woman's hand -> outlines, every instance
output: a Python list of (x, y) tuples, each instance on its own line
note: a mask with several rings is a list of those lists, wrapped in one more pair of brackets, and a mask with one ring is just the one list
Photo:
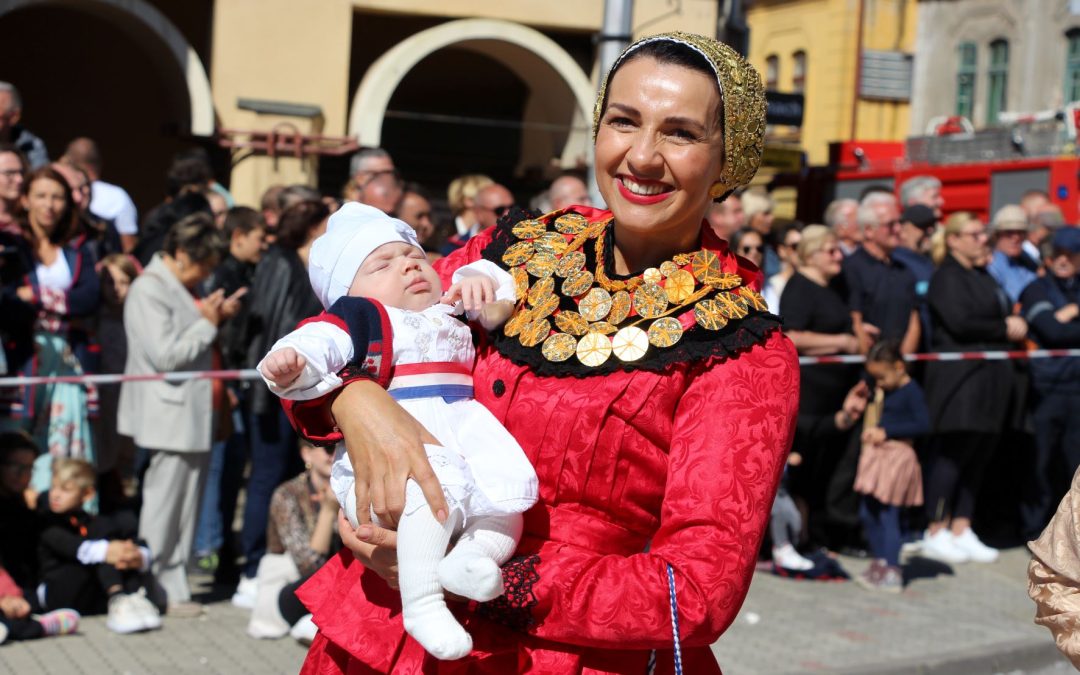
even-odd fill
[(360, 563), (380, 576), (393, 589), (398, 590), (398, 572), (396, 548), (396, 532), (363, 524), (359, 529), (368, 535), (367, 541), (362, 541), (357, 535), (343, 513), (339, 511), (338, 520), (338, 531), (343, 543)]
[(248, 292), (248, 287), (242, 287), (223, 300), (221, 307), (221, 314), (222, 320), (226, 320), (232, 318), (241, 310), (242, 306), (241, 300)]
[(441, 486), (428, 461), (424, 444), (440, 445), (439, 441), (396, 402), (381, 386), (370, 380), (358, 380), (347, 385), (332, 404), (333, 415), (344, 437), (349, 458), (354, 470), (357, 508), (356, 519), (362, 525), (371, 523), (371, 510), (383, 522), (395, 526), (404, 507), (406, 482), (411, 478), (419, 485), (431, 510), (439, 522), (445, 522), (448, 512)]
[(33, 304), (35, 299), (34, 289), (28, 285), (17, 287), (16, 294), (19, 299), (28, 304)]
[(201, 299), (198, 306), (200, 313), (211, 323), (215, 326), (219, 326), (223, 319), (222, 306), (225, 301), (224, 293), (224, 289), (219, 289)]
[(837, 428), (842, 431), (850, 429), (865, 411), (869, 396), (869, 388), (865, 382), (860, 380), (847, 394), (843, 403), (841, 410), (837, 412), (834, 420)]

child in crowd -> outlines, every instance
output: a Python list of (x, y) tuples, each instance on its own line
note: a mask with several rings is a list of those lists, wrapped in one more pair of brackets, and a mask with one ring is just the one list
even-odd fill
[(9, 640), (27, 640), (73, 633), (77, 630), (80, 616), (76, 611), (69, 609), (59, 609), (43, 614), (32, 614), (32, 605), (24, 596), (23, 592), (7, 572), (0, 566), (0, 645)]
[[(399, 580), (404, 628), (430, 653), (441, 659), (458, 659), (471, 652), (472, 640), (446, 607), (442, 589), (483, 603), (503, 593), (500, 565), (512, 555), (522, 529), (522, 513), (537, 501), (537, 477), (519, 445), (487, 409), (473, 399), (471, 374), (475, 353), (470, 328), (453, 317), (462, 303), (469, 316), (490, 331), (508, 318), (517, 299), (513, 278), (491, 262), (479, 261), (458, 270), (446, 295), (411, 227), (371, 207), (348, 202), (330, 218), (326, 233), (313, 243), (309, 257), (309, 273), (314, 291), (329, 312), (305, 323), (277, 343), (258, 367), (272, 390), (284, 399), (314, 399), (341, 385), (338, 374), (346, 365), (357, 364), (375, 377), (442, 445), (427, 445), (428, 458), (443, 487), (451, 513), (443, 525), (434, 518), (418, 485), (409, 480), (405, 509), (398, 525)], [(341, 443), (332, 468), (331, 485), (353, 527), (357, 526), (354, 473)], [(458, 540), (448, 554), (447, 546), (456, 535)], [(366, 329), (342, 330), (342, 324)]]
[(922, 472), (913, 445), (913, 440), (930, 432), (929, 414), (923, 391), (908, 373), (897, 342), (884, 340), (873, 345), (867, 355), (866, 370), (875, 383), (874, 397), (867, 407), (863, 420), (862, 446), (854, 486), (855, 491), (861, 494), (860, 514), (874, 560), (867, 571), (855, 578), (858, 583), (868, 589), (897, 593), (902, 592), (903, 580), (899, 564), (901, 544), (901, 508), (923, 504)]
[(153, 589), (153, 579), (149, 572), (152, 559), (149, 549), (132, 540), (137, 527), (133, 513), (121, 512), (108, 516), (90, 516), (82, 506), (95, 495), (95, 473), (91, 464), (79, 459), (59, 458), (53, 462), (53, 476), (50, 490), (41, 496), (38, 507), (43, 523), (39, 549), (41, 584), (38, 589), (39, 598), (44, 607), (72, 607), (84, 614), (108, 612), (106, 624), (110, 630), (122, 634), (155, 629), (161, 626), (160, 610), (146, 597)]

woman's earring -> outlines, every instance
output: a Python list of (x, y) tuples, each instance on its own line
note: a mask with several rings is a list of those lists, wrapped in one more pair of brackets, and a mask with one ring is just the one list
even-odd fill
[(720, 181), (718, 181), (711, 186), (709, 190), (709, 194), (711, 198), (716, 199), (722, 197), (729, 189), (727, 185)]
[(312, 468), (312, 464), (310, 462), (306, 462), (305, 464), (305, 468), (306, 470), (310, 470)]

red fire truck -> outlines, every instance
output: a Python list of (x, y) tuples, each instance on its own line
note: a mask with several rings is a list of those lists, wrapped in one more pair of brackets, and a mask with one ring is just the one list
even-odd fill
[(926, 136), (913, 137), (904, 142), (853, 141), (830, 144), (830, 165), (804, 170), (799, 181), (797, 217), (804, 222), (819, 222), (825, 206), (831, 199), (848, 197), (857, 199), (870, 186), (884, 186), (897, 191), (904, 181), (914, 176), (931, 175), (941, 180), (946, 213), (961, 210), (971, 211), (986, 221), (1000, 206), (1017, 202), (1027, 190), (1044, 190), (1062, 210), (1066, 223), (1080, 223), (1080, 154), (1077, 147), (1077, 130), (1080, 125), (1080, 104), (1072, 104), (1063, 110), (1030, 114), (1002, 113), (1003, 126), (975, 132), (964, 118), (949, 117), (933, 120)]

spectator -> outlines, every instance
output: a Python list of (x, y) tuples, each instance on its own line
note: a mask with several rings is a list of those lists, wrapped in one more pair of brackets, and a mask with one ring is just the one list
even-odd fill
[(432, 239), (435, 233), (435, 227), (431, 215), (431, 204), (424, 191), (417, 183), (407, 183), (404, 189), (404, 195), (398, 209), (397, 216), (412, 227), (416, 231), (418, 240), (427, 249), (432, 247)]
[(317, 190), (309, 186), (301, 184), (294, 184), (283, 188), (278, 194), (278, 205), (279, 223), (280, 221), (280, 215), (294, 205), (302, 202), (313, 201), (321, 201), (322, 197)]
[(1057, 205), (1047, 204), (1029, 218), (1029, 227), (1028, 236), (1023, 245), (1024, 253), (1034, 266), (1040, 266), (1042, 262), (1041, 247), (1044, 241), (1053, 236), (1055, 232), (1066, 225), (1062, 211)]
[(923, 204), (915, 204), (904, 209), (900, 217), (900, 244), (892, 251), (892, 257), (907, 269), (915, 279), (915, 293), (920, 320), (921, 338), (921, 346), (929, 343), (930, 317), (926, 295), (935, 266), (928, 254), (930, 237), (937, 224), (937, 220), (931, 208)]
[(20, 124), (23, 108), (21, 96), (15, 86), (7, 82), (0, 81), (0, 142), (9, 143), (26, 158), (31, 170), (36, 170), (50, 163), (46, 147), (43, 141)]
[[(208, 380), (191, 380), (178, 383), (163, 381), (126, 381), (121, 385), (118, 432), (134, 437), (136, 445), (150, 455), (142, 483), (143, 502), (139, 520), (139, 534), (155, 553), (154, 572), (167, 593), (170, 613), (191, 616), (200, 613), (202, 608), (192, 602), (185, 569), (191, 550), (199, 503), (212, 439), (212, 383)], [(212, 348), (220, 324), (240, 309), (237, 296), (226, 297), (221, 289), (197, 302), (193, 292), (219, 262), (225, 241), (208, 214), (194, 214), (174, 224), (165, 237), (163, 248), (131, 286), (125, 305), (124, 321), (128, 344), (127, 376), (188, 370), (211, 370)]]
[(455, 231), (439, 251), (445, 256), (464, 245), (468, 240), (482, 229), (479, 225), (478, 219), (477, 196), (482, 189), (494, 184), (493, 180), (486, 176), (478, 174), (467, 174), (454, 179), (448, 187), (448, 202), (455, 219), (454, 221)]
[(396, 213), (403, 195), (403, 182), (399, 174), (395, 171), (375, 173), (366, 181), (358, 201), (379, 209), (385, 213), (392, 215)]
[(751, 262), (760, 270), (763, 268), (766, 245), (764, 239), (757, 231), (750, 229), (745, 229), (735, 233), (731, 241), (732, 249), (736, 254), (745, 258)]
[(781, 227), (778, 234), (780, 242), (777, 249), (781, 262), (781, 271), (766, 280), (762, 294), (770, 310), (774, 313), (779, 312), (780, 297), (787, 282), (794, 273), (799, 263), (797, 248), (801, 238), (802, 224), (796, 221), (790, 221)]
[[(1063, 480), (1054, 480), (1075, 474), (1080, 467), (1080, 357), (1031, 360), (1030, 368), (1033, 393), (1032, 420), (1036, 437), (1035, 454), (1023, 492), (1021, 507), (1023, 532), (1026, 539), (1035, 539), (1046, 524), (1052, 507), (1068, 489)], [(1022, 313), (1030, 328), (1030, 336), (1041, 349), (1080, 348), (1080, 229), (1064, 228), (1055, 233), (1052, 240), (1044, 242), (1046, 275), (1029, 284), (1021, 295)]]
[(514, 196), (507, 188), (499, 184), (492, 184), (483, 188), (477, 193), (474, 207), (477, 220), (478, 231), (482, 231), (494, 226), (514, 205)]
[[(929, 525), (922, 543), (923, 555), (948, 563), (993, 562), (999, 553), (982, 543), (970, 527), (985, 468), (992, 457), (1009, 416), (1016, 372), (1011, 361), (968, 360), (952, 362), (929, 362), (926, 369), (926, 390), (934, 435), (925, 491)], [(1010, 315), (1010, 305), (1003, 291), (985, 269), (990, 256), (986, 226), (965, 211), (952, 214), (933, 238), (934, 257), (939, 266), (931, 281), (928, 296), (933, 326), (931, 349), (941, 352), (957, 352), (1008, 349), (1024, 338), (1028, 330), (1024, 319)]]
[(223, 230), (225, 225), (225, 221), (229, 208), (227, 201), (224, 195), (209, 187), (204, 194), (210, 206), (211, 212), (215, 225), (218, 229)]
[(931, 209), (936, 221), (940, 221), (943, 215), (944, 199), (942, 195), (942, 184), (940, 180), (933, 176), (924, 175), (911, 177), (902, 183), (899, 190), (901, 208), (906, 209), (914, 205), (923, 205)]
[(0, 232), (5, 232), (11, 234), (20, 235), (21, 231), (17, 219), (17, 215), (20, 210), (20, 200), (26, 174), (26, 164), (24, 159), (12, 144), (0, 143)]
[(54, 462), (51, 488), (39, 500), (38, 509), (43, 525), (40, 541), (41, 586), (37, 589), (45, 607), (71, 607), (82, 615), (108, 612), (107, 629), (123, 634), (161, 628), (160, 610), (149, 600), (148, 595), (156, 592), (153, 577), (149, 573), (152, 552), (134, 540), (136, 523), (133, 513), (121, 512), (109, 517), (89, 515), (83, 507), (94, 495), (95, 472), (93, 467), (82, 460), (62, 459)]
[[(273, 237), (277, 227), (281, 211), (280, 206), (280, 195), (287, 187), (280, 184), (275, 184), (266, 189), (263, 193), (260, 199), (260, 208), (262, 217), (266, 225), (268, 236)], [(268, 244), (274, 243), (272, 238), (267, 241)]]
[[(247, 366), (254, 367), (280, 337), (293, 330), (298, 322), (321, 312), (322, 307), (311, 288), (306, 267), (311, 243), (325, 231), (329, 210), (321, 201), (304, 201), (290, 207), (281, 214), (276, 244), (269, 249), (257, 266), (251, 289), (252, 298), (246, 318)], [(248, 427), (251, 439), (251, 471), (248, 481), (241, 536), (241, 547), (245, 562), (239, 587), (232, 600), (237, 606), (251, 608), (255, 600), (255, 578), (260, 560), (266, 549), (267, 516), (272, 492), (284, 480), (295, 473), (297, 438), (276, 397), (266, 387), (255, 387), (250, 390), (250, 417)]]
[[(811, 539), (817, 544), (846, 544), (850, 538), (849, 531), (856, 523), (856, 503), (850, 489), (857, 459), (857, 455), (845, 456), (849, 434), (857, 419), (845, 403), (858, 378), (858, 368), (834, 364), (801, 366), (801, 398), (794, 449), (803, 458), (800, 466), (790, 468), (792, 491), (807, 501), (810, 513)], [(784, 318), (785, 332), (793, 341), (800, 355), (813, 356), (858, 353), (858, 343), (852, 331), (852, 318), (843, 296), (829, 283), (841, 273), (842, 254), (836, 236), (826, 226), (812, 225), (804, 229), (797, 250), (799, 266), (781, 293), (779, 312)], [(848, 503), (844, 508), (845, 492)]]
[(763, 261), (759, 266), (763, 273), (765, 278), (769, 278), (780, 271), (780, 260), (772, 243), (772, 228), (774, 220), (773, 212), (774, 204), (772, 198), (767, 194), (755, 191), (746, 191), (742, 196), (742, 204), (747, 220), (747, 227), (759, 234), (762, 239), (764, 248)]
[(174, 158), (165, 176), (165, 200), (148, 212), (142, 225), (139, 240), (133, 252), (142, 266), (148, 265), (153, 255), (160, 250), (164, 239), (171, 226), (183, 218), (199, 211), (212, 212), (209, 203), (204, 194), (213, 179), (211, 169), (204, 157), (187, 153), (178, 153)]
[(81, 169), (91, 180), (91, 199), (88, 210), (100, 218), (111, 223), (118, 234), (123, 252), (130, 253), (134, 248), (138, 238), (138, 224), (136, 207), (128, 194), (122, 187), (106, 182), (101, 179), (103, 165), (101, 155), (95, 142), (91, 138), (81, 137), (71, 141), (60, 161)]
[(77, 219), (76, 236), (82, 237), (91, 246), (95, 259), (99, 260), (112, 253), (121, 252), (122, 248), (121, 239), (112, 222), (104, 220), (89, 211), (91, 199), (91, 184), (89, 176), (75, 165), (61, 161), (53, 163), (51, 167), (64, 177), (72, 192)]
[[(30, 252), (26, 278), (13, 281), (14, 293), (24, 305), (16, 310), (21, 315), (36, 314), (33, 324), (34, 357), (9, 366), (25, 375), (79, 375), (92, 370), (93, 342), (87, 327), (76, 319), (92, 316), (97, 310), (100, 300), (98, 277), (95, 272), (93, 254), (82, 238), (72, 235), (77, 223), (73, 196), (64, 177), (48, 166), (30, 173), (24, 186), (23, 204), (26, 212), (21, 224)], [(35, 463), (34, 490), (46, 490), (51, 477), (50, 465), (52, 457), (77, 457), (92, 460), (94, 456), (90, 414), (96, 412), (96, 395), (93, 389), (79, 383), (23, 387), (21, 405), (8, 410), (9, 418), (18, 421), (46, 451)]]
[(35, 460), (39, 453), (39, 447), (29, 435), (20, 431), (0, 432), (0, 561), (18, 586), (29, 591), (28, 597), (34, 599), (39, 579), (38, 546), (41, 524), (37, 514), (30, 506), (34, 498), (30, 491), (30, 482)]
[(0, 565), (0, 644), (10, 641), (37, 639), (45, 637), (70, 634), (77, 631), (80, 615), (72, 609), (61, 609), (41, 615), (32, 614), (32, 605), (26, 598), (23, 590), (18, 587), (4, 569)]
[(995, 213), (991, 226), (994, 248), (991, 261), (986, 269), (989, 273), (1005, 291), (1011, 303), (1016, 304), (1025, 287), (1037, 278), (1038, 265), (1024, 255), (1022, 246), (1028, 230), (1028, 222), (1022, 209), (1014, 205), (1006, 205)]
[(903, 353), (913, 353), (917, 348), (920, 337), (920, 329), (915, 291), (916, 278), (890, 255), (899, 244), (900, 217), (895, 197), (888, 193), (871, 192), (860, 206), (857, 215), (863, 238), (860, 248), (844, 260), (843, 266), (845, 286), (848, 294), (848, 303), (852, 313), (854, 330), (860, 341), (860, 352), (865, 353), (876, 339), (900, 340)]
[(393, 172), (396, 168), (392, 159), (388, 152), (382, 148), (376, 147), (363, 147), (350, 157), (350, 178), (343, 191), (342, 196), (345, 201), (362, 201), (365, 186), (374, 175), (386, 172)]
[(549, 194), (552, 210), (560, 210), (573, 205), (592, 206), (592, 202), (588, 192), (588, 188), (583, 180), (574, 174), (564, 174), (553, 181), (549, 188)]
[(706, 219), (715, 234), (726, 241), (730, 241), (734, 234), (746, 226), (746, 219), (742, 204), (741, 196), (738, 192), (734, 192), (721, 202), (713, 202), (706, 214)]
[(830, 228), (837, 238), (839, 246), (845, 257), (854, 253), (859, 247), (862, 241), (862, 232), (857, 219), (857, 214), (859, 206), (859, 201), (845, 198), (832, 201), (826, 208), (824, 216), (825, 225)]
[(276, 488), (271, 499), (267, 551), (259, 568), (258, 581), (258, 600), (247, 631), (254, 637), (281, 638), (291, 627), (293, 636), (309, 643), (314, 636), (315, 628), (307, 611), (295, 595), (296, 590), (335, 553), (342, 547), (336, 532), (339, 505), (330, 486), (330, 477), (333, 452), (301, 441), (300, 454), (305, 464), (305, 471)]
[(1029, 189), (1021, 197), (1019, 204), (1029, 221), (1033, 220), (1037, 214), (1047, 207), (1052, 205), (1050, 196), (1046, 191), (1037, 189)]

